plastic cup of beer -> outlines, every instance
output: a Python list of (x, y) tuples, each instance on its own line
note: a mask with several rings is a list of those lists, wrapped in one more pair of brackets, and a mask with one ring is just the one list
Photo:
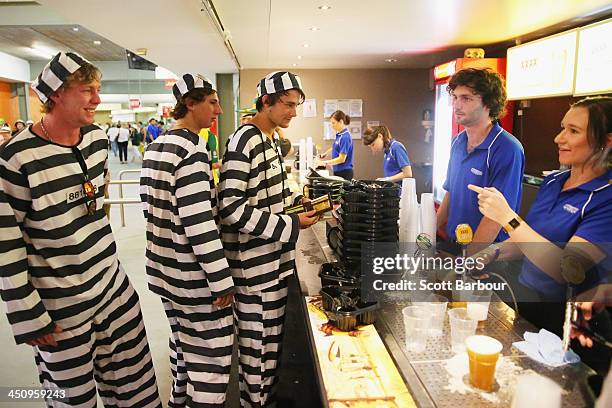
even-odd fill
[(428, 333), (430, 337), (434, 337), (441, 336), (443, 332), (444, 320), (445, 320), (448, 301), (448, 299), (442, 295), (432, 294), (427, 297), (427, 300), (421, 304), (430, 312), (431, 318)]
[(499, 341), (489, 336), (475, 335), (466, 339), (466, 347), (469, 359), (469, 376), (470, 384), (475, 387), (487, 391), (492, 391), (495, 380), (495, 370), (498, 359), (503, 347)]
[(473, 319), (479, 321), (483, 321), (487, 320), (488, 316), (488, 311), (492, 295), (492, 291), (475, 291), (469, 295), (469, 300), (467, 303), (467, 311), (469, 316)]
[(451, 345), (453, 353), (460, 353), (466, 350), (465, 342), (467, 338), (475, 334), (478, 322), (475, 320), (469, 317), (466, 308), (455, 308), (448, 311), (451, 335)]
[(421, 305), (416, 306), (408, 306), (402, 309), (405, 332), (405, 343), (407, 351), (415, 352), (419, 353), (424, 351), (426, 347), (426, 342), (428, 335), (428, 331), (431, 318), (430, 314), (426, 308)]

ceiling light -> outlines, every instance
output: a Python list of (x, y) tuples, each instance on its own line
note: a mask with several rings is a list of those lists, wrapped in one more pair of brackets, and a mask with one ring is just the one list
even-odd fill
[(389, 58), (384, 60), (386, 61), (385, 62), (389, 63), (393, 63), (397, 62), (397, 59)]
[(315, 31), (319, 31), (320, 29), (319, 27), (315, 26), (311, 27), (310, 26), (309, 30), (315, 32)]
[(331, 6), (327, 5), (322, 5), (317, 7), (319, 8), (317, 9), (324, 11), (331, 9)]
[(304, 43), (303, 46), (304, 48), (308, 48), (311, 46), (307, 43)]
[(94, 40), (93, 43), (95, 45), (100, 45), (101, 43), (102, 42), (98, 40)]
[(79, 27), (77, 26), (76, 26), (72, 28), (73, 31), (78, 32), (79, 31)]
[(300, 56), (299, 54), (297, 57), (298, 60), (301, 60), (302, 58), (301, 54)]
[(293, 63), (292, 66), (295, 67), (298, 65), (295, 63)]

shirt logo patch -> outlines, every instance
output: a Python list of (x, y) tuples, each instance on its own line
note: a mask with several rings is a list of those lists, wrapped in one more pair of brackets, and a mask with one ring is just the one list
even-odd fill
[(565, 204), (563, 207), (564, 210), (572, 214), (578, 213), (579, 209), (569, 204)]
[(475, 168), (471, 168), (470, 172), (478, 176), (482, 176), (483, 174), (483, 172), (482, 171)]
[(279, 168), (278, 167), (275, 163), (271, 163), (271, 169), (275, 170)]
[[(81, 199), (85, 196), (82, 186), (78, 186), (80, 187), (77, 187), (72, 191), (67, 192), (66, 197), (67, 203), (71, 203)], [(93, 187), (94, 193), (98, 193), (98, 188), (96, 185), (92, 183)]]

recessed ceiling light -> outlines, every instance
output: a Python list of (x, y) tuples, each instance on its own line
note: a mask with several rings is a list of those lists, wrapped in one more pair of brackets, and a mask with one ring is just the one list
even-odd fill
[(301, 54), (300, 56), (299, 54), (297, 57), (298, 60), (301, 60), (302, 58)]
[(298, 65), (295, 63), (293, 63), (292, 66), (295, 67)]
[(98, 40), (94, 40), (93, 43), (95, 45), (100, 45), (101, 43), (102, 42)]
[(79, 31), (79, 27), (76, 26), (72, 28), (73, 31), (78, 32)]
[(393, 63), (397, 62), (397, 59), (389, 58), (384, 60), (386, 61), (385, 62), (389, 63)]
[(331, 6), (327, 5), (322, 5), (317, 7), (319, 8), (317, 9), (325, 11), (331, 9)]
[(307, 43), (304, 43), (303, 46), (304, 48), (308, 48), (311, 46)]
[(316, 26), (313, 26), (309, 28), (309, 30), (315, 32), (315, 31), (319, 31), (320, 29), (320, 28)]

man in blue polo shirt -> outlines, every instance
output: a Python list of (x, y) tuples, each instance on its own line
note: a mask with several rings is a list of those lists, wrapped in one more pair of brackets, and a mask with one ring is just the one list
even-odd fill
[(525, 158), (522, 146), (516, 138), (499, 126), (497, 120), (503, 112), (506, 99), (503, 79), (497, 74), (487, 69), (470, 69), (459, 70), (450, 80), (447, 90), (451, 95), (455, 120), (466, 129), (457, 135), (452, 144), (446, 179), (443, 187), (447, 192), (438, 211), (438, 229), (444, 228), (450, 240), (455, 240), (455, 230), (458, 224), (469, 224), (474, 232), (473, 242), (487, 245), (492, 242), (505, 240), (507, 235), (496, 222), (482, 216), (479, 211), (477, 194), (467, 189), (468, 183), (483, 187), (495, 187), (502, 193), (514, 211), (518, 212), (521, 200), (522, 186)]
[(160, 135), (161, 131), (161, 130), (157, 123), (157, 120), (153, 118), (152, 117), (149, 121), (149, 125), (146, 129), (145, 141), (146, 139), (147, 143), (151, 143)]

